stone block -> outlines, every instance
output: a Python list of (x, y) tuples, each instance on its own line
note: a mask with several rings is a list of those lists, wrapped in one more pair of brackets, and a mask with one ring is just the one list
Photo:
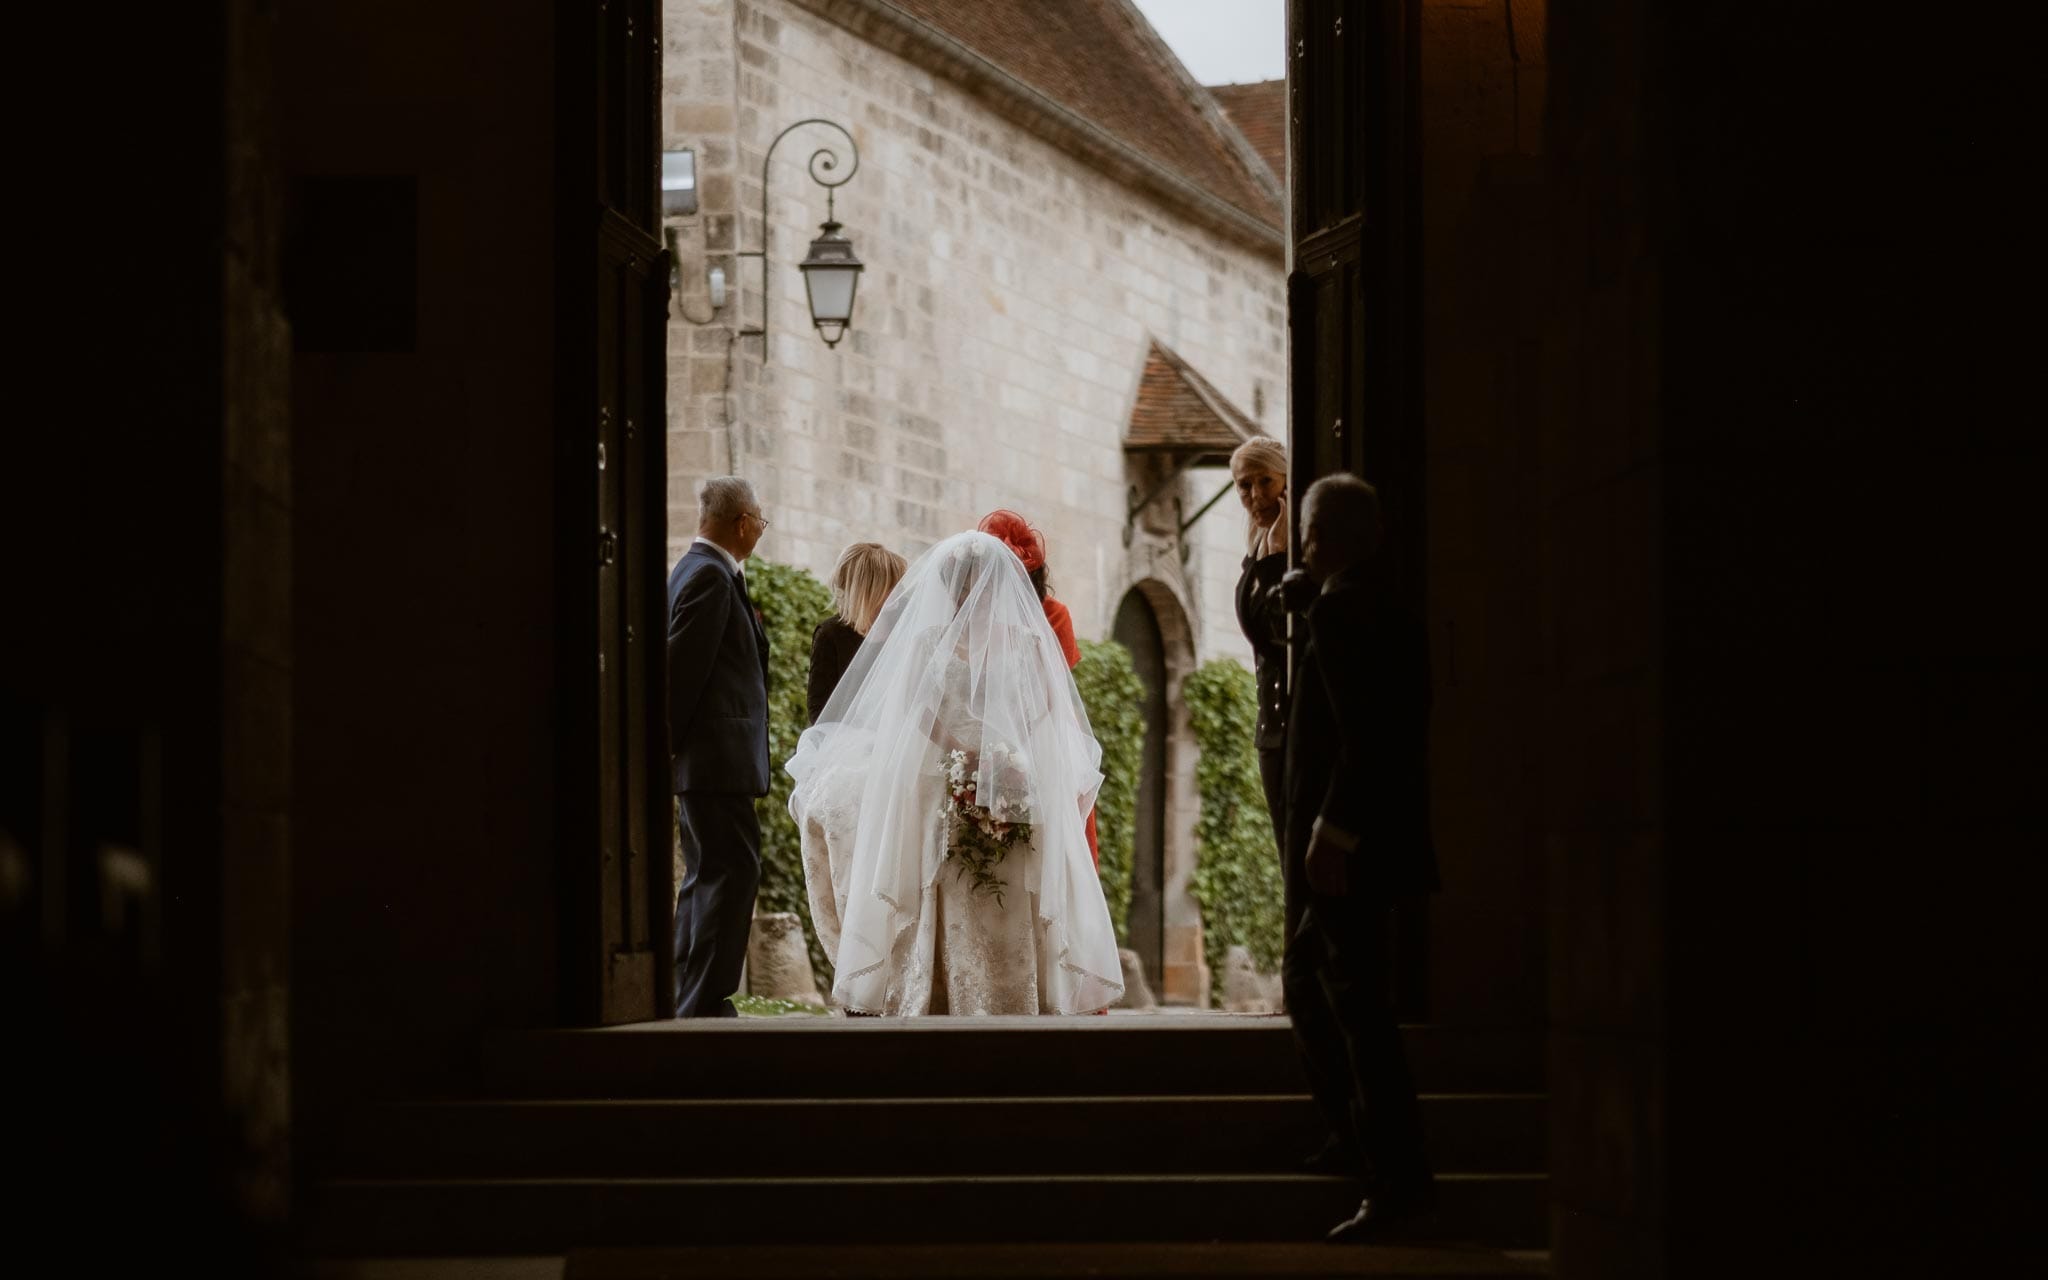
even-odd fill
[(689, 142), (708, 135), (729, 134), (734, 126), (732, 107), (722, 103), (704, 102), (679, 106), (670, 111), (670, 127), (678, 142)]
[(1247, 1013), (1275, 1013), (1279, 1006), (1277, 984), (1272, 975), (1261, 974), (1256, 968), (1248, 949), (1240, 944), (1227, 948), (1223, 976), (1223, 1006), (1226, 1012)]
[(1125, 993), (1116, 1008), (1149, 1009), (1156, 1007), (1158, 1003), (1147, 981), (1142, 959), (1134, 950), (1124, 948), (1119, 951)]
[(719, 392), (725, 389), (726, 366), (723, 359), (706, 356), (692, 359), (689, 363), (690, 373), (689, 391), (698, 394)]
[(775, 912), (755, 915), (752, 923), (747, 960), (747, 989), (751, 995), (764, 998), (792, 1000), (821, 1005), (825, 1003), (817, 988), (799, 916), (792, 912)]

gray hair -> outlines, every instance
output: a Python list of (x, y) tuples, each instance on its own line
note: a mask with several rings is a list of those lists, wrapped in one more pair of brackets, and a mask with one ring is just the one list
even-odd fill
[(736, 520), (751, 508), (759, 509), (750, 481), (740, 477), (729, 475), (705, 479), (698, 487), (697, 496), (700, 525), (715, 521), (726, 522)]
[(1284, 445), (1270, 437), (1255, 437), (1245, 441), (1234, 450), (1230, 459), (1230, 469), (1234, 478), (1246, 474), (1271, 474), (1285, 481), (1287, 477), (1287, 458)]
[(1348, 473), (1338, 473), (1318, 479), (1308, 489), (1303, 501), (1304, 523), (1313, 523), (1336, 543), (1352, 550), (1361, 562), (1378, 554), (1383, 538), (1383, 521), (1381, 505), (1376, 489), (1358, 476)]

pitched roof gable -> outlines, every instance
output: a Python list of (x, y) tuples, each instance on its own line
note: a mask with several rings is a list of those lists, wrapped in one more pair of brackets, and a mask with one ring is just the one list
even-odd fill
[(1209, 91), (1225, 115), (1271, 170), (1276, 182), (1284, 188), (1286, 177), (1287, 111), (1286, 80), (1278, 79), (1260, 82), (1209, 86)]
[(873, 0), (896, 10), (974, 52), (999, 69), (1190, 182), (1267, 225), (1279, 228), (1282, 216), (1279, 187), (1253, 163), (1256, 154), (1128, 0)]
[(1243, 442), (1266, 434), (1173, 350), (1153, 339), (1150, 345), (1124, 438), (1125, 451), (1191, 453), (1221, 461)]

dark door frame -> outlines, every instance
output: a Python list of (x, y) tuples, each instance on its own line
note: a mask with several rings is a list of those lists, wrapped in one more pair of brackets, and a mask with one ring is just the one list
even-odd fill
[[(1393, 587), (1416, 616), (1427, 617), (1421, 274), (1420, 0), (1288, 0), (1290, 272), (1288, 282), (1290, 379), (1289, 438), (1292, 555), (1299, 562), (1300, 498), (1317, 477), (1344, 471), (1362, 475), (1379, 489), (1387, 527)], [(1406, 1018), (1426, 1016), (1428, 983), (1427, 908), (1403, 909), (1396, 926), (1395, 999)]]
[(557, 6), (556, 300), (557, 833), (563, 924), (560, 947), (561, 1017), (573, 1025), (652, 1019), (674, 1006), (667, 932), (674, 893), (665, 706), (666, 439), (665, 370), (668, 271), (660, 237), (658, 190), (661, 29), (659, 0), (603, 0), (595, 6), (564, 1)]

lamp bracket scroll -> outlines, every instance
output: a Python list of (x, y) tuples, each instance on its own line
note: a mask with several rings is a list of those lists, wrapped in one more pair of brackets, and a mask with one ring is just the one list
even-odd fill
[[(850, 132), (841, 124), (822, 118), (806, 118), (784, 128), (770, 144), (762, 164), (761, 199), (761, 250), (736, 250), (735, 257), (761, 259), (762, 318), (760, 326), (737, 329), (735, 337), (761, 336), (764, 359), (767, 353), (770, 306), (767, 271), (770, 232), (769, 213), (770, 180), (774, 151), (791, 132), (809, 126), (820, 126), (834, 130), (844, 138), (850, 162), (840, 172), (841, 156), (832, 146), (821, 146), (812, 154), (806, 168), (813, 182), (826, 190), (828, 201), (823, 237), (813, 245), (812, 259), (817, 259), (819, 244), (844, 245), (835, 216), (834, 198), (836, 189), (849, 181), (859, 169), (859, 150)], [(835, 257), (834, 265), (849, 265), (857, 272), (861, 265), (852, 255), (850, 245)], [(837, 345), (838, 335), (826, 336), (827, 345)], [(848, 308), (850, 320), (851, 299), (849, 294)], [(806, 267), (814, 264), (807, 258)], [(825, 326), (820, 322), (821, 335)]]

